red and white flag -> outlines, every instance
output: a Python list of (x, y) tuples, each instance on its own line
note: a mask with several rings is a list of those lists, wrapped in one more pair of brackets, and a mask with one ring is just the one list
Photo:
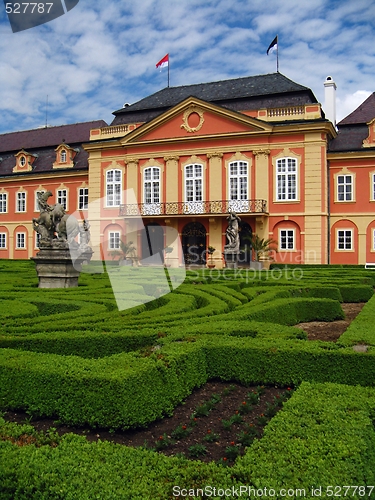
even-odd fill
[(168, 67), (169, 65), (169, 54), (167, 54), (156, 64), (156, 68), (160, 68), (160, 70), (165, 67)]

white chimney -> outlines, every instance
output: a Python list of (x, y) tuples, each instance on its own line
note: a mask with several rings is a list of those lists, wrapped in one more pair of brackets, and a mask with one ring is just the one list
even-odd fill
[(326, 118), (332, 122), (336, 128), (336, 85), (331, 76), (327, 76), (327, 77), (324, 83), (325, 91), (325, 103), (324, 107), (325, 113)]

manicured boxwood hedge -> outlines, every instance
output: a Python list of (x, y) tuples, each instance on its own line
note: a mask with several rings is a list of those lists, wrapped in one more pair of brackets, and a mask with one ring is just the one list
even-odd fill
[[(28, 446), (21, 448), (0, 439), (0, 481), (6, 498), (109, 498), (172, 498), (170, 478), (177, 478), (181, 487), (210, 484), (229, 486), (241, 484), (298, 487), (315, 486), (321, 477), (321, 484), (372, 483), (374, 466), (374, 433), (372, 422), (375, 407), (373, 389), (375, 378), (373, 297), (374, 273), (362, 268), (301, 266), (293, 276), (293, 266), (255, 273), (227, 270), (223, 273), (203, 271), (188, 272), (186, 282), (172, 293), (158, 298), (159, 289), (151, 271), (150, 280), (138, 279), (136, 271), (130, 273), (134, 278), (124, 293), (132, 308), (119, 312), (107, 275), (81, 275), (79, 288), (70, 290), (38, 290), (33, 263), (0, 261), (0, 301), (11, 314), (3, 318), (0, 336), (0, 408), (26, 409), (31, 415), (50, 415), (68, 423), (113, 428), (125, 428), (144, 425), (167, 414), (196, 387), (213, 378), (246, 383), (301, 385), (285, 407), (270, 423), (263, 439), (255, 443), (230, 471), (216, 465), (163, 457), (147, 450), (134, 450), (105, 443), (89, 444), (82, 438), (67, 436), (55, 448)], [(368, 304), (337, 343), (308, 341), (304, 332), (292, 325), (311, 320), (330, 321), (344, 317), (340, 302), (361, 302), (369, 300)], [(367, 344), (366, 352), (355, 352), (352, 344)], [(137, 484), (133, 477), (142, 477)]]

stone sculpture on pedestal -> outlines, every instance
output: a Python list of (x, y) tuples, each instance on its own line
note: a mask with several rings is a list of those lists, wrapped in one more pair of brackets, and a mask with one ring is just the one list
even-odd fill
[(233, 269), (237, 268), (238, 263), (238, 259), (240, 251), (239, 226), (241, 219), (234, 212), (230, 212), (227, 218), (228, 222), (228, 226), (226, 230), (226, 235), (228, 242), (224, 247), (224, 251), (223, 253), (227, 268), (231, 268)]
[[(33, 228), (39, 235), (39, 251), (36, 257), (32, 257), (36, 265), (40, 288), (66, 288), (78, 286), (78, 278), (82, 268), (82, 263), (90, 261), (93, 253), (88, 243), (90, 239), (89, 224), (85, 219), (81, 226), (75, 217), (68, 215), (61, 204), (48, 205), (47, 199), (52, 195), (51, 191), (37, 194), (40, 212), (39, 217), (32, 220)], [(80, 233), (80, 244), (74, 239)]]

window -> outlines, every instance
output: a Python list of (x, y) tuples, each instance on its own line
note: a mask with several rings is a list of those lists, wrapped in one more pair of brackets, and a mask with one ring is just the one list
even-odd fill
[(151, 167), (144, 170), (144, 203), (150, 204), (151, 203), (160, 203), (160, 169), (157, 167)]
[(371, 175), (372, 183), (372, 188), (371, 186), (372, 192), (371, 190), (372, 196), (372, 201), (375, 201), (375, 174), (373, 174)]
[(115, 250), (120, 249), (120, 232), (109, 232), (109, 249), (111, 250)]
[(203, 166), (198, 164), (188, 165), (185, 168), (185, 198), (187, 202), (191, 202), (202, 201), (203, 175)]
[(26, 247), (26, 234), (24, 233), (16, 233), (16, 248), (19, 249), (25, 249)]
[(106, 207), (112, 207), (119, 206), (121, 203), (122, 179), (122, 174), (121, 170), (109, 170), (106, 174)]
[(0, 213), (6, 213), (7, 211), (7, 193), (0, 193)]
[(46, 191), (44, 190), (39, 190), (41, 191), (36, 191), (35, 194), (35, 211), (39, 212), (40, 210), (40, 208), (38, 198), (38, 194), (42, 194)]
[(65, 150), (62, 150), (60, 153), (60, 161), (61, 163), (65, 163), (67, 160), (67, 154)]
[(290, 201), (297, 200), (297, 160), (293, 158), (283, 158), (276, 161), (276, 190), (277, 188), (276, 197), (276, 201)]
[(81, 210), (87, 210), (88, 208), (88, 188), (81, 188), (80, 187), (79, 192), (78, 209)]
[(6, 247), (6, 235), (7, 237), (6, 233), (0, 233), (0, 249), (5, 249)]
[(17, 192), (16, 205), (16, 212), (26, 212), (26, 192)]
[(337, 233), (337, 249), (340, 250), (353, 250), (352, 231), (351, 229), (348, 230), (338, 230)]
[(197, 164), (193, 164), (185, 166), (185, 213), (204, 213), (203, 196), (203, 165)]
[(337, 178), (337, 201), (353, 201), (353, 176), (351, 175), (338, 175)]
[(25, 156), (21, 156), (19, 162), (21, 167), (24, 167), (26, 164), (26, 160)]
[(281, 230), (280, 229), (279, 238), (280, 246), (280, 250), (294, 250), (295, 246), (295, 233), (294, 229), (285, 229)]
[(237, 161), (229, 164), (229, 211), (242, 212), (247, 211), (249, 206), (248, 199), (248, 166), (247, 162)]
[(66, 211), (67, 207), (67, 190), (65, 189), (59, 189), (61, 190), (57, 190), (57, 203), (61, 204)]
[(39, 249), (40, 248), (40, 244), (41, 234), (37, 232), (35, 232), (35, 248)]

